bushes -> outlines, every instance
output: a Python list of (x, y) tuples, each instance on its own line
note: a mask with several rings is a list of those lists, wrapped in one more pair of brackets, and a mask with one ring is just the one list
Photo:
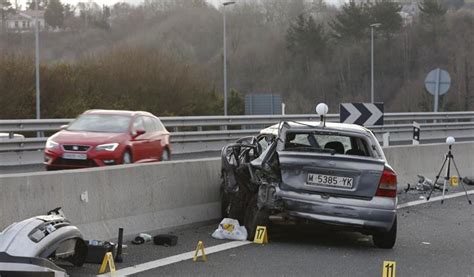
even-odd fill
[[(74, 63), (57, 62), (41, 66), (41, 91), (42, 117), (49, 118), (59, 118), (74, 117), (87, 109), (96, 108), (142, 110), (146, 110), (158, 115), (198, 115), (221, 114), (222, 108), (222, 97), (214, 91), (208, 88), (205, 71), (192, 64), (183, 63), (156, 50), (136, 47), (121, 47), (99, 54), (90, 55), (81, 59)], [(35, 118), (35, 89), (34, 60), (32, 56), (16, 55), (2, 55), (0, 59), (0, 92), (3, 109), (0, 110), (0, 118)]]

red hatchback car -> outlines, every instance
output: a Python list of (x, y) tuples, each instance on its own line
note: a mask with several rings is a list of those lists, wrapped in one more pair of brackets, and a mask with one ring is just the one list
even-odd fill
[(138, 111), (94, 110), (90, 110), (85, 112), (67, 126), (49, 138), (45, 148), (45, 165), (47, 170), (90, 167), (170, 160), (171, 156), (170, 134), (159, 119), (150, 113)]

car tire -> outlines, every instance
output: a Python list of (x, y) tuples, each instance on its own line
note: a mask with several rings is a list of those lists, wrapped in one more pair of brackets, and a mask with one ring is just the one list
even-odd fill
[(263, 208), (264, 209), (259, 209), (257, 205), (257, 200), (258, 194), (254, 194), (248, 203), (244, 219), (244, 225), (247, 231), (249, 241), (253, 241), (255, 236), (257, 226), (263, 226), (267, 227), (269, 224), (269, 214), (267, 210)]
[(376, 246), (383, 249), (391, 249), (395, 245), (397, 233), (397, 218), (395, 218), (395, 220), (391, 228), (388, 232), (378, 232), (373, 234), (373, 241), (375, 245)]
[(85, 262), (87, 255), (88, 248), (85, 242), (81, 239), (77, 239), (76, 241), (75, 248), (73, 256), (69, 257), (67, 260), (75, 266), (77, 267), (81, 267)]
[(160, 161), (167, 161), (171, 160), (169, 151), (168, 149), (164, 149), (161, 156)]
[(126, 150), (123, 155), (122, 162), (122, 164), (131, 164), (132, 162), (132, 156), (129, 150)]

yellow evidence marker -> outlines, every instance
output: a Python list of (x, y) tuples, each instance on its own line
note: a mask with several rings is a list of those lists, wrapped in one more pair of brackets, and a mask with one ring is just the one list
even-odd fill
[(198, 259), (198, 254), (200, 250), (202, 253), (202, 259), (204, 262), (207, 261), (207, 257), (205, 253), (203, 241), (199, 241), (197, 245), (197, 246), (194, 257), (193, 256), (193, 260), (195, 263)]
[(459, 178), (456, 176), (452, 176), (450, 179), (450, 185), (453, 187), (457, 187), (459, 184)]
[(111, 274), (112, 273), (116, 273), (114, 272), (116, 271), (114, 262), (113, 257), (111, 252), (107, 252), (104, 257), (102, 264), (99, 270), (99, 274), (105, 273), (105, 271), (108, 263)]
[(257, 226), (254, 239), (254, 243), (261, 244), (267, 244), (268, 242), (268, 236), (266, 226)]
[(392, 261), (385, 261), (384, 260), (383, 267), (382, 277), (396, 277), (396, 262)]

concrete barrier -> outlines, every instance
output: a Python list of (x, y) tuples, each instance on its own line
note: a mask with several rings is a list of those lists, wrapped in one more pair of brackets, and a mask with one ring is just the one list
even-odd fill
[[(0, 231), (10, 223), (43, 213), (53, 208), (61, 206), (70, 220), (80, 228), (87, 238), (106, 239), (115, 237), (119, 227), (124, 227), (126, 235), (133, 235), (137, 233), (171, 229), (195, 223), (218, 219), (220, 215), (219, 188), (220, 178), (220, 159), (204, 159), (203, 160), (181, 161), (68, 171), (4, 175), (0, 177)], [(417, 174), (422, 174), (432, 178), (437, 174), (448, 148), (446, 144), (403, 146), (384, 148), (389, 163), (397, 170), (400, 187), (404, 186), (407, 182), (414, 183)], [(474, 162), (474, 143), (457, 143), (452, 148), (461, 174), (473, 176)]]
[(175, 228), (179, 226), (216, 219), (220, 216), (219, 188), (220, 178), (220, 159), (209, 159), (205, 160), (182, 161), (103, 168), (55, 172), (46, 172), (27, 174), (16, 174), (0, 176), (0, 231), (10, 223), (43, 213), (56, 207), (62, 207), (69, 220), (78, 226), (87, 238), (104, 239), (116, 237), (118, 228), (123, 226), (125, 234), (132, 235), (137, 233)]
[[(407, 182), (415, 186), (418, 174), (422, 175), (434, 181), (441, 167), (448, 150), (448, 144), (430, 144), (428, 145), (397, 146), (384, 148), (385, 155), (389, 163), (396, 171), (398, 175), (398, 186), (399, 190), (406, 188)], [(462, 177), (474, 175), (474, 143), (470, 142), (464, 143), (457, 143), (453, 145), (452, 152), (455, 158), (455, 161), (460, 171)], [(452, 166), (451, 171), (451, 175), (455, 175), (455, 170)], [(441, 176), (445, 175), (444, 169)]]

